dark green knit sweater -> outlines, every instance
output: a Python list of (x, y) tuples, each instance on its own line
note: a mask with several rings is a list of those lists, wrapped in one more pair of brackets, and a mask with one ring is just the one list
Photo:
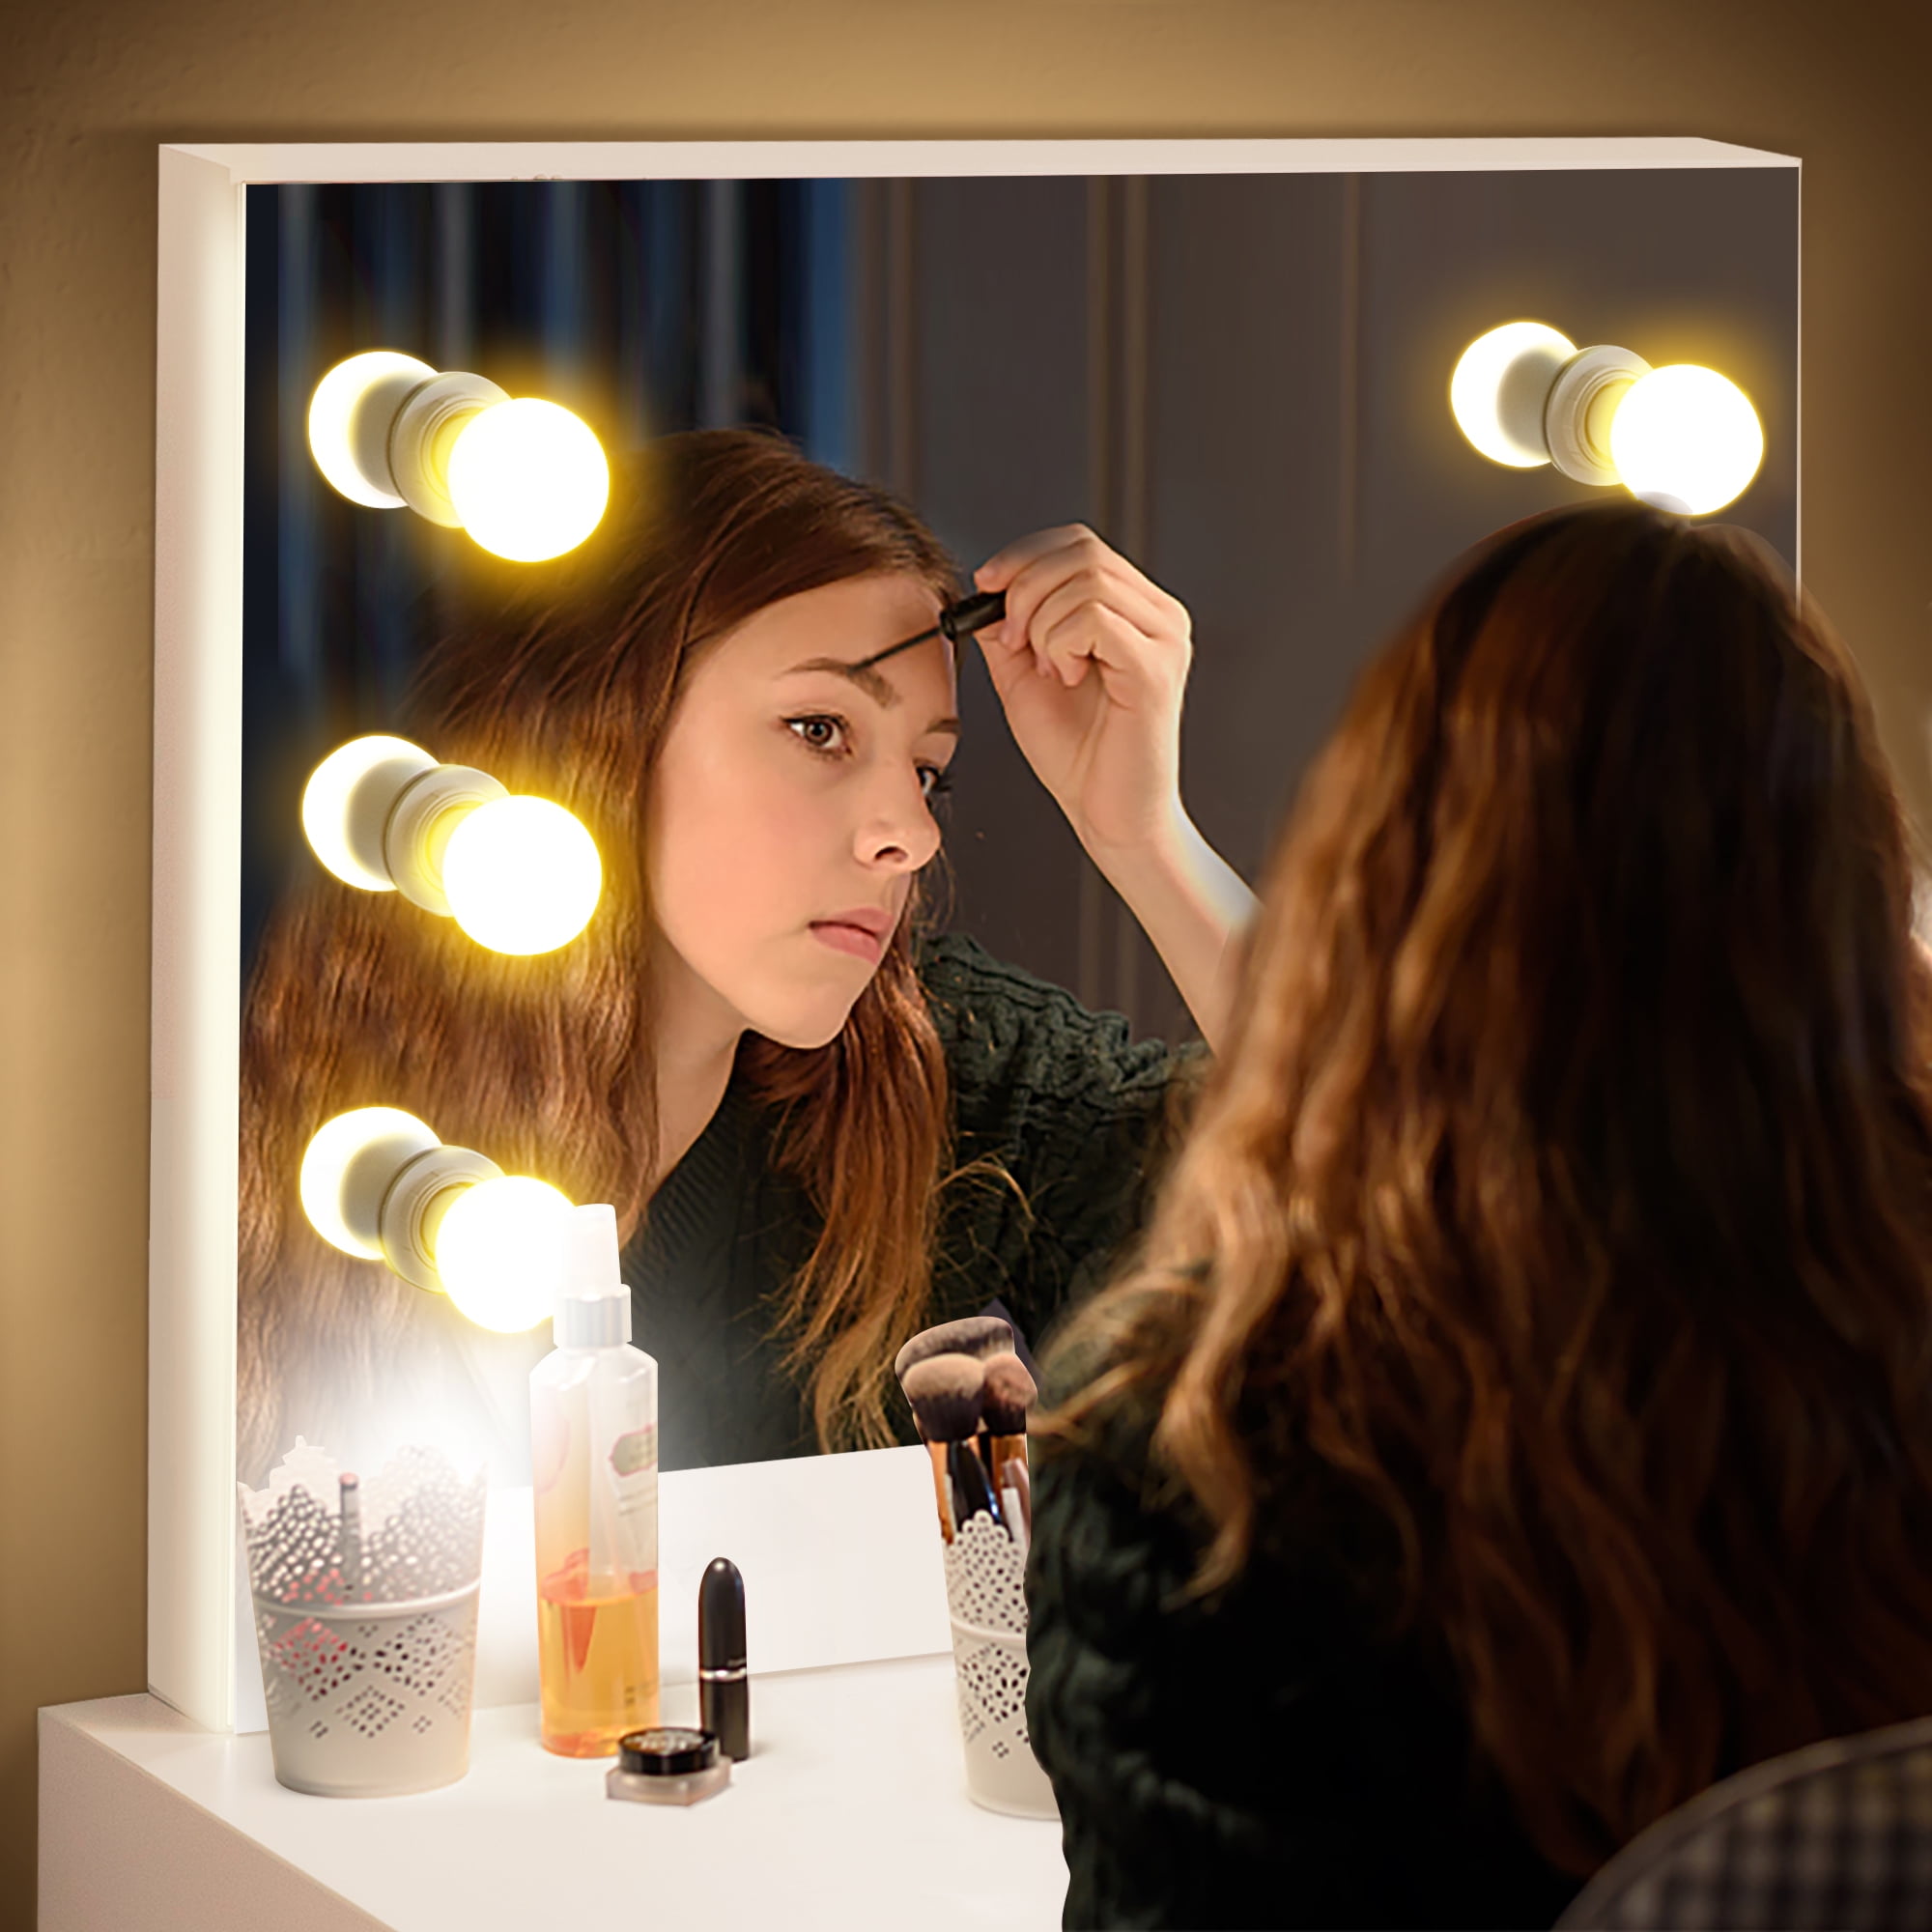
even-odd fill
[[(1028, 1342), (1037, 1342), (1058, 1313), (1099, 1283), (1113, 1254), (1137, 1228), (1178, 1070), (1204, 1051), (1131, 1039), (1122, 1015), (1088, 1011), (1067, 992), (991, 957), (972, 939), (947, 935), (923, 948), (920, 973), (948, 1061), (954, 1104), (957, 1165), (993, 1155), (1019, 1185), (965, 1184), (949, 1191), (940, 1230), (930, 1321), (950, 1320), (1001, 1302)], [(668, 1469), (782, 1458), (816, 1448), (801, 1388), (782, 1372), (772, 1337), (772, 1299), (810, 1251), (817, 1221), (797, 1188), (772, 1169), (768, 1120), (735, 1079), (713, 1120), (653, 1197), (644, 1225), (624, 1257), (634, 1303), (634, 1341), (658, 1360), (661, 1465)], [(906, 1440), (914, 1439), (909, 1413), (898, 1418)]]
[[(1068, 1932), (1131, 1929), (1548, 1927), (1578, 1889), (1578, 1880), (1548, 1865), (1525, 1836), (1500, 1785), (1481, 1770), (1457, 1676), (1419, 1637), (1382, 1637), (1352, 1567), (1381, 1551), (1393, 1569), (1387, 1526), (1343, 1481), (1316, 1474), (1292, 1525), (1264, 1520), (1258, 1553), (1231, 1587), (1208, 1601), (1185, 1595), (1205, 1543), (1198, 1517), (1151, 1473), (1151, 1411), (1143, 1406), (1109, 1416), (1096, 1441), (1035, 1443), (1034, 1539), (1028, 1557), (1028, 1732), (1058, 1797), (1069, 1881), (1062, 1919)], [(1063, 1400), (1078, 1381), (1059, 1365), (1047, 1396)]]

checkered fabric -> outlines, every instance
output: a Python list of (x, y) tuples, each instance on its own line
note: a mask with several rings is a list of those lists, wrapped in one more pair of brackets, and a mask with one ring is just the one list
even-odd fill
[(1827, 1741), (1749, 1768), (1713, 1787), (1641, 1833), (1601, 1868), (1558, 1921), (1559, 1932), (1925, 1932), (1932, 1927), (1932, 1718), (1845, 1739)]

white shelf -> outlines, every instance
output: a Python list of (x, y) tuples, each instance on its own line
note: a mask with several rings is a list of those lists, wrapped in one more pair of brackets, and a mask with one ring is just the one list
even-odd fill
[[(81, 1932), (111, 1923), (121, 1932), (341, 1931), (377, 1925), (402, 1932), (523, 1932), (563, 1921), (581, 1925), (761, 1927), (1017, 1932), (1057, 1927), (1066, 1884), (1058, 1825), (990, 1814), (966, 1798), (950, 1655), (756, 1676), (752, 1689), (753, 1753), (724, 1792), (688, 1809), (613, 1802), (603, 1795), (609, 1762), (552, 1757), (537, 1743), (534, 1706), (509, 1706), (475, 1713), (469, 1776), (440, 1792), (363, 1802), (302, 1797), (274, 1782), (268, 1736), (206, 1732), (149, 1694), (50, 1708), (41, 1714), (41, 1932)], [(695, 1687), (667, 1690), (666, 1720), (695, 1721)]]

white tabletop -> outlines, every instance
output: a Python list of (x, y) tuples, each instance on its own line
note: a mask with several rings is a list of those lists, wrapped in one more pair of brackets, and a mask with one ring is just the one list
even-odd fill
[[(98, 1922), (108, 1908), (121, 1927), (228, 1924), (227, 1895), (259, 1926), (279, 1873), (287, 1873), (291, 1921), (334, 1923), (313, 1906), (328, 1895), (396, 1932), (527, 1932), (536, 1925), (869, 1928), (1016, 1932), (1057, 1927), (1066, 1882), (1058, 1826), (988, 1813), (966, 1797), (950, 1655), (756, 1676), (752, 1687), (753, 1751), (723, 1793), (687, 1808), (611, 1801), (603, 1790), (610, 1760), (579, 1762), (549, 1755), (537, 1743), (535, 1707), (514, 1705), (474, 1715), (469, 1776), (441, 1791), (385, 1800), (328, 1800), (299, 1795), (274, 1782), (269, 1736), (210, 1734), (146, 1694), (66, 1706), (43, 1712), (43, 1932)], [(131, 1809), (172, 1806), (150, 1830), (197, 1847), (172, 1876), (156, 1870), (152, 1848), (137, 1858)], [(113, 1860), (123, 1844), (154, 1911), (114, 1895)], [(695, 1722), (696, 1689), (677, 1685), (666, 1690), (666, 1722)], [(230, 1885), (219, 1872), (222, 1846), (251, 1871)]]

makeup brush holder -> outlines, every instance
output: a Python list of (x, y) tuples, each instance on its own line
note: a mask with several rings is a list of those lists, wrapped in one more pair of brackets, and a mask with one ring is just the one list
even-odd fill
[(297, 1791), (325, 1796), (378, 1797), (428, 1790), (454, 1782), (467, 1773), (481, 1567), (486, 1475), (463, 1477), (433, 1450), (405, 1450), (358, 1491), (359, 1511), (345, 1523), (339, 1473), (330, 1458), (300, 1440), (262, 1492), (240, 1491), (273, 1763), (278, 1781)]
[(1034, 1754), (1026, 1728), (1025, 1696), (1028, 1675), (1023, 1556), (1017, 1545), (985, 1514), (971, 1517), (943, 1549), (968, 1793), (981, 1806), (1011, 1815), (1046, 1819), (1059, 1816), (1050, 1782)]

